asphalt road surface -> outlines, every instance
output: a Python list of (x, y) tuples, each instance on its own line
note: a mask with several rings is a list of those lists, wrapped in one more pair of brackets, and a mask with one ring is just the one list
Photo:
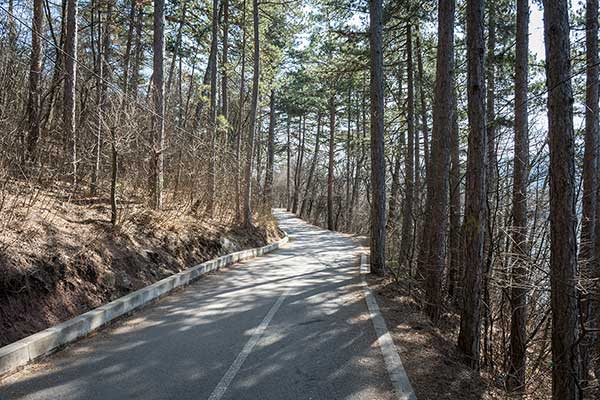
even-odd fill
[(0, 399), (102, 399), (195, 399), (249, 399), (272, 400), (295, 399), (354, 399), (369, 400), (394, 398), (392, 387), (362, 293), (358, 271), (358, 245), (348, 237), (311, 226), (283, 212), (276, 212), (281, 227), (289, 233), (290, 242), (279, 250), (210, 275), (113, 325), (0, 382)]

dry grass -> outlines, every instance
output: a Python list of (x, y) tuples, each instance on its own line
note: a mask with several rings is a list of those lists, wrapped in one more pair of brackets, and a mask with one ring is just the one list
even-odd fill
[(507, 398), (504, 391), (496, 386), (487, 376), (480, 376), (463, 363), (455, 345), (459, 320), (456, 315), (446, 314), (438, 326), (434, 326), (422, 312), (420, 307), (404, 288), (390, 279), (381, 279), (369, 275), (368, 281), (375, 295), (394, 341), (400, 353), (401, 358), (419, 400), (431, 400), (446, 399), (450, 400), (503, 399)]
[(4, 345), (79, 314), (193, 265), (221, 255), (246, 248), (261, 246), (278, 238), (281, 234), (271, 216), (258, 216), (255, 228), (243, 228), (224, 218), (219, 220), (202, 218), (192, 215), (186, 207), (172, 207), (160, 213), (149, 210), (144, 204), (134, 201), (122, 205), (120, 223), (115, 229), (110, 225), (109, 202), (100, 198), (71, 198), (67, 192), (56, 189), (43, 190), (31, 187), (24, 183), (12, 183), (3, 187), (0, 208), (0, 345)]

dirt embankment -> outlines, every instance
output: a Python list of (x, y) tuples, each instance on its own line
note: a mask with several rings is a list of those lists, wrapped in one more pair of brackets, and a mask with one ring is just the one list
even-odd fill
[(50, 194), (37, 195), (48, 199), (12, 204), (0, 211), (2, 229), (0, 233), (0, 346), (7, 344), (73, 317), (198, 263), (235, 251), (264, 245), (282, 236), (273, 217), (261, 217), (253, 228), (243, 228), (234, 224), (202, 219), (180, 211), (155, 213), (143, 207), (129, 207), (126, 220), (116, 229), (110, 227), (107, 202), (85, 202), (63, 201)]

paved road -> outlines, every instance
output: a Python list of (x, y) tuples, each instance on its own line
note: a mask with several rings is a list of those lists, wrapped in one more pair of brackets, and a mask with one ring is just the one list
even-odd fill
[(44, 362), (0, 382), (0, 399), (179, 399), (237, 399), (283, 400), (288, 399), (393, 399), (392, 388), (360, 288), (360, 279), (357, 274), (358, 247), (353, 241), (344, 236), (310, 226), (286, 213), (277, 212), (281, 227), (290, 234), (290, 243), (278, 251), (208, 276), (119, 323), (56, 354)]

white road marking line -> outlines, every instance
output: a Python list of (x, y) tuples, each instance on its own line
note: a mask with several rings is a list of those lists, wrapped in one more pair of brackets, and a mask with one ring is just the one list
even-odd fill
[[(396, 347), (388, 330), (384, 319), (381, 314), (379, 307), (362, 273), (361, 278), (365, 297), (371, 319), (377, 336), (377, 341), (383, 355), (387, 370), (398, 400), (416, 400), (416, 396), (410, 382), (402, 363)], [(361, 254), (361, 264), (360, 269), (363, 270), (363, 264), (366, 264), (366, 256)]]
[(262, 335), (270, 323), (273, 317), (280, 307), (290, 291), (289, 287), (277, 300), (263, 319), (259, 326), (256, 327), (251, 337), (243, 348), (211, 394), (208, 400), (220, 400), (225, 393), (246, 359), (260, 340)]

